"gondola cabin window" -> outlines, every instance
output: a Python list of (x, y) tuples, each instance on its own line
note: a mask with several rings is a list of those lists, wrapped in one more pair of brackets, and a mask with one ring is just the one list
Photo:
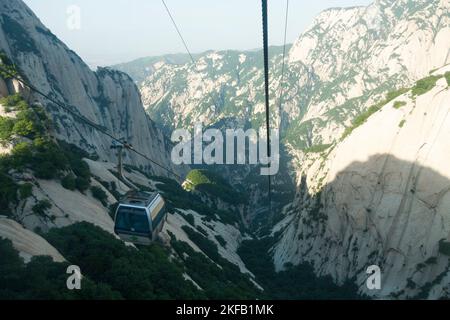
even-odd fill
[(137, 192), (131, 192), (124, 197), (120, 202), (115, 214), (115, 233), (124, 240), (138, 244), (142, 244), (146, 245), (157, 239), (158, 234), (162, 230), (167, 213), (164, 200), (159, 193)]
[(117, 215), (117, 219), (116, 228), (120, 230), (129, 230), (133, 232), (148, 234), (150, 232), (150, 228), (149, 223), (145, 209), (132, 208), (128, 207), (121, 207)]

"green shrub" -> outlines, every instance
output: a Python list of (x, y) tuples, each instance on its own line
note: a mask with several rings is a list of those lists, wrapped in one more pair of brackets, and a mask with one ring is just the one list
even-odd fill
[(407, 104), (406, 102), (402, 101), (396, 101), (393, 105), (393, 106), (395, 109), (399, 109)]
[(108, 203), (107, 201), (108, 197), (104, 190), (100, 187), (96, 186), (92, 186), (91, 188), (91, 192), (94, 198), (100, 201), (103, 205), (103, 206), (107, 207)]
[(90, 172), (87, 164), (81, 159), (87, 155), (75, 147), (66, 143), (57, 144), (48, 133), (50, 129), (51, 123), (43, 108), (37, 106), (31, 107), (18, 95), (12, 95), (1, 99), (0, 103), (10, 106), (18, 111), (16, 119), (10, 119), (0, 118), (0, 139), (9, 139), (13, 134), (29, 138), (32, 142), (23, 142), (16, 145), (7, 160), (2, 162), (8, 167), (19, 170), (30, 169), (35, 173), (36, 177), (43, 179), (55, 179), (60, 173), (70, 169), (77, 175), (89, 181), (90, 176)]
[(12, 107), (20, 105), (18, 104), (23, 102), (23, 101), (22, 97), (18, 94), (12, 94), (14, 95), (9, 95), (0, 99), (0, 104), (5, 105), (3, 106), (8, 106)]
[(89, 166), (86, 162), (81, 159), (73, 158), (69, 160), (70, 162), (70, 166), (72, 170), (78, 177), (82, 177), (86, 179), (89, 179), (91, 175), (90, 171)]
[(193, 169), (189, 172), (186, 178), (190, 183), (190, 187), (195, 190), (203, 192), (212, 196), (220, 199), (226, 202), (234, 204), (241, 204), (246, 203), (247, 198), (244, 193), (236, 191), (227, 181), (217, 174), (208, 170)]
[(119, 202), (118, 202), (111, 204), (109, 207), (108, 213), (112, 220), (114, 221), (115, 219), (115, 215), (117, 208), (119, 204)]
[(49, 180), (54, 178), (56, 177), (56, 173), (53, 164), (49, 161), (45, 161), (40, 163), (40, 165), (35, 165), (34, 169), (35, 175), (37, 178)]
[[(105, 189), (109, 191), (112, 196), (117, 200), (121, 198), (123, 196), (117, 191), (117, 187), (115, 182), (113, 181), (110, 183), (106, 181), (101, 180), (100, 178), (96, 177), (96, 179)], [(140, 186), (137, 187), (143, 191), (147, 191), (145, 189)], [(151, 190), (150, 192), (154, 191), (155, 190)]]
[(400, 89), (388, 92), (386, 96), (385, 103), (386, 104), (393, 100), (402, 95), (410, 90), (409, 88), (400, 88)]
[(448, 85), (450, 86), (450, 71), (449, 71), (444, 74), (446, 75), (444, 75)]
[(415, 97), (416, 96), (422, 95), (434, 88), (436, 84), (437, 80), (438, 80), (443, 76), (430, 76), (416, 82), (415, 86), (412, 89), (412, 93)]
[(211, 184), (213, 183), (208, 176), (206, 172), (206, 170), (202, 170), (194, 169), (189, 172), (186, 178), (191, 183), (194, 190), (196, 186), (203, 184)]
[(252, 300), (261, 298), (261, 293), (253, 284), (249, 279), (247, 275), (242, 274), (237, 266), (218, 256), (218, 261), (219, 267), (202, 254), (193, 250), (187, 243), (176, 240), (174, 236), (169, 233), (171, 237), (171, 245), (180, 258), (182, 257), (187, 274), (203, 289), (203, 293), (210, 299), (250, 299)]
[(88, 277), (84, 276), (82, 280), (82, 290), (68, 290), (66, 285), (67, 277), (66, 271), (69, 264), (66, 262), (62, 263), (54, 262), (49, 256), (41, 256), (33, 257), (29, 263), (25, 264), (23, 260), (13, 246), (10, 240), (0, 239), (0, 273), (0, 300), (14, 300), (71, 299), (118, 299), (122, 298), (118, 292), (111, 289), (111, 287), (103, 283), (94, 283)]
[(179, 213), (190, 225), (195, 226), (195, 219), (193, 215), (191, 214), (186, 214), (179, 212)]
[(16, 144), (12, 150), (8, 163), (12, 168), (19, 169), (25, 167), (27, 163), (31, 162), (32, 158), (32, 149), (30, 144), (25, 142), (21, 142), (21, 143)]
[(18, 112), (14, 120), (14, 125), (12, 130), (14, 134), (21, 136), (27, 137), (31, 139), (45, 135), (45, 125), (49, 124), (47, 121), (48, 119), (42, 107), (34, 106), (36, 107), (31, 107), (23, 100), (15, 101), (18, 99), (22, 99), (17, 94), (14, 98), (14, 104), (12, 108)]
[(61, 185), (66, 189), (74, 191), (77, 187), (76, 181), (76, 177), (71, 173), (68, 173), (61, 181)]
[(4, 174), (0, 172), (0, 214), (6, 215), (10, 215), (9, 208), (11, 204), (17, 204), (18, 200), (17, 196), (18, 186), (11, 178)]
[(265, 288), (263, 299), (301, 300), (322, 299), (326, 300), (331, 299), (362, 299), (357, 293), (358, 289), (355, 285), (348, 282), (341, 286), (337, 286), (330, 276), (320, 277), (316, 276), (312, 267), (308, 264), (301, 264), (297, 266), (290, 264), (285, 264), (285, 270), (276, 273), (272, 258), (269, 254), (270, 249), (276, 241), (276, 236), (274, 237), (268, 237), (257, 240), (244, 240), (238, 250), (238, 253), (247, 267), (256, 277), (256, 281)]
[(399, 127), (402, 128), (403, 128), (404, 124), (405, 126), (406, 120), (404, 119), (399, 123)]
[(42, 217), (46, 217), (47, 216), (46, 213), (52, 206), (52, 204), (46, 199), (42, 200), (41, 200), (36, 203), (32, 208), (33, 213)]
[(185, 225), (183, 226), (182, 227), (183, 231), (188, 235), (189, 239), (197, 245), (208, 257), (214, 261), (219, 262), (220, 254), (219, 256), (218, 248), (216, 244), (205, 237), (205, 236), (189, 227)]
[(226, 224), (234, 224), (240, 222), (240, 213), (233, 211), (229, 211), (219, 210), (213, 206), (206, 205), (199, 196), (183, 189), (177, 181), (168, 178), (151, 176), (151, 179), (157, 182), (156, 185), (157, 189), (162, 193), (167, 203), (167, 208), (169, 212), (174, 210), (175, 208), (186, 209), (191, 209), (203, 216), (207, 217), (207, 219), (212, 219), (216, 220), (215, 216), (217, 215), (222, 222)]
[(76, 177), (75, 181), (76, 185), (76, 189), (83, 193), (88, 189), (90, 185), (90, 181), (88, 179), (81, 177)]
[[(411, 90), (407, 88), (401, 88), (387, 93), (385, 99), (378, 103), (370, 107), (357, 116), (353, 121), (351, 125), (345, 129), (343, 134), (341, 138), (341, 141), (351, 134), (354, 130), (366, 122), (368, 118), (378, 111), (385, 105), (403, 94)], [(421, 92), (421, 88), (428, 87), (428, 86), (432, 80), (431, 78), (436, 78), (434, 81), (433, 88), (435, 83), (440, 77), (431, 76), (431, 77), (426, 78), (418, 81), (418, 86), (416, 83), (416, 92)]]
[(201, 233), (201, 234), (207, 238), (208, 236), (208, 232), (203, 228), (202, 228), (199, 224), (196, 228), (197, 231)]
[(19, 185), (19, 189), (20, 199), (22, 200), (26, 199), (31, 196), (32, 196), (32, 191), (33, 185), (30, 183), (25, 183), (21, 185)]
[(428, 258), (425, 262), (425, 264), (429, 264), (427, 265), (433, 264), (437, 264), (437, 257), (432, 257)]
[(68, 169), (68, 164), (66, 156), (61, 151), (55, 143), (49, 140), (41, 138), (37, 138), (31, 143), (23, 142), (16, 145), (13, 149), (11, 155), (6, 161), (7, 165), (17, 170), (30, 169), (35, 172), (36, 177), (43, 179), (52, 179), (56, 177), (60, 171), (64, 171)]
[(439, 243), (439, 252), (444, 255), (449, 256), (450, 256), (450, 242), (449, 242), (442, 240)]
[(353, 125), (357, 127), (361, 125), (366, 122), (368, 118), (376, 112), (380, 110), (382, 106), (381, 104), (377, 104), (370, 107), (363, 113), (355, 118), (353, 122)]
[(319, 144), (308, 148), (304, 150), (302, 150), (306, 153), (319, 153), (323, 152), (332, 146), (331, 144)]
[(1, 52), (0, 55), (0, 64), (4, 70), (5, 68), (7, 72), (0, 70), (0, 76), (4, 79), (9, 79), (13, 76), (15, 76), (17, 75), (17, 71), (15, 66), (6, 55), (4, 52)]
[(386, 95), (385, 99), (378, 103), (371, 106), (366, 110), (360, 114), (352, 121), (352, 125), (346, 128), (340, 140), (343, 140), (352, 133), (352, 131), (360, 126), (366, 122), (368, 118), (378, 111), (385, 105), (401, 95), (409, 91), (409, 88), (400, 88), (400, 89), (388, 92)]
[(13, 128), (13, 133), (22, 136), (31, 138), (34, 132), (35, 132), (35, 128), (33, 122), (29, 120), (25, 119), (17, 121), (16, 121)]
[(31, 161), (31, 167), (36, 173), (39, 178), (48, 179), (52, 179), (57, 177), (58, 173), (62, 171), (66, 171), (69, 166), (68, 158), (66, 154), (62, 152), (58, 145), (54, 142), (48, 139), (44, 138), (39, 138), (34, 140), (33, 145), (34, 150), (33, 154), (33, 158)]
[(50, 230), (44, 237), (51, 244), (72, 264), (80, 266), (84, 276), (117, 292), (125, 299), (194, 299), (205, 298), (204, 294), (195, 288), (193, 284), (183, 278), (183, 271), (180, 265), (170, 260), (168, 252), (161, 246), (154, 244), (137, 249), (126, 245), (111, 234), (92, 224), (81, 222), (67, 227)]
[(225, 239), (220, 235), (216, 235), (215, 237), (216, 239), (222, 247), (226, 247), (227, 243)]
[(14, 122), (12, 119), (0, 116), (0, 140), (3, 141), (9, 141), (13, 133)]
[(370, 107), (365, 111), (356, 117), (353, 121), (351, 126), (346, 128), (342, 137), (341, 136), (341, 140), (343, 140), (348, 136), (357, 128), (366, 122), (370, 116), (380, 110), (385, 103), (384, 104), (384, 100), (383, 103), (379, 103)]

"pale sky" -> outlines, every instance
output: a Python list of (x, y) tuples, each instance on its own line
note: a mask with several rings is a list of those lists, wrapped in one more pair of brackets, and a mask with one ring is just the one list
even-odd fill
[[(185, 50), (166, 12), (161, 0), (24, 0), (46, 26), (90, 65), (109, 65), (132, 60), (136, 58), (171, 53), (185, 53)], [(183, 35), (191, 52), (195, 53), (212, 49), (216, 50), (231, 49), (242, 50), (260, 48), (262, 43), (261, 10), (260, 0), (165, 0)], [(323, 10), (332, 7), (345, 7), (370, 4), (374, 0), (289, 0), (289, 13), (287, 42), (291, 43), (311, 24), (314, 17)], [(281, 45), (283, 41), (286, 0), (269, 0), (269, 44), (274, 45)], [(74, 25), (68, 12), (74, 6), (80, 9), (80, 29), (69, 28), (68, 23)]]

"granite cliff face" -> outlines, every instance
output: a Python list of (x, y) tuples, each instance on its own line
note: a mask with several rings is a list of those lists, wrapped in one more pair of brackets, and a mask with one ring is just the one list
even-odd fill
[[(283, 168), (283, 173), (294, 173), (298, 187), (283, 192), (296, 191), (295, 199), (281, 210), (276, 218), (282, 218), (271, 231), (277, 241), (270, 251), (277, 270), (283, 269), (287, 264), (311, 263), (317, 275), (330, 275), (339, 284), (349, 281), (356, 283), (362, 293), (381, 298), (449, 297), (450, 211), (450, 167), (448, 162), (450, 125), (450, 67), (450, 4), (448, 0), (407, 1), (381, 0), (367, 7), (327, 10), (318, 16), (310, 28), (290, 48), (281, 110), (272, 108), (272, 120), (280, 122), (284, 148), (293, 160)], [(195, 64), (186, 63), (185, 57), (175, 60), (151, 59), (148, 71), (137, 70), (138, 78), (147, 77), (139, 85), (147, 111), (157, 123), (152, 122), (143, 108), (138, 87), (127, 74), (109, 69), (90, 70), (77, 55), (56, 38), (21, 1), (0, 1), (0, 49), (16, 66), (20, 74), (40, 90), (73, 107), (75, 111), (106, 129), (160, 163), (170, 167), (170, 145), (161, 131), (191, 125), (200, 119), (207, 125), (222, 127), (260, 127), (264, 118), (262, 61), (260, 52), (209, 52), (198, 56)], [(61, 262), (65, 258), (33, 231), (65, 226), (80, 221), (92, 222), (112, 234), (113, 222), (105, 206), (91, 193), (64, 189), (58, 180), (37, 179), (31, 171), (17, 172), (3, 172), (17, 183), (31, 185), (31, 194), (11, 207), (11, 216), (0, 218), (0, 236), (10, 239), (23, 257), (46, 254)], [(173, 236), (209, 259), (215, 255), (189, 238), (189, 225), (203, 234), (196, 236), (217, 246), (217, 254), (238, 267), (242, 273), (250, 273), (237, 253), (241, 240), (250, 238), (239, 225), (241, 217), (230, 211), (234, 207), (207, 208), (193, 201), (174, 183), (148, 176), (167, 174), (134, 154), (127, 154), (125, 161), (131, 165), (126, 174), (130, 181), (177, 199), (163, 234), (167, 238)], [(91, 184), (105, 191), (108, 206), (128, 189), (114, 177), (116, 156), (110, 148), (111, 140), (11, 80), (1, 80), (0, 87), (1, 96), (19, 92), (30, 102), (40, 102), (55, 123), (54, 136), (99, 156), (97, 161), (85, 159), (91, 173)], [(252, 173), (236, 170), (230, 177), (238, 179), (249, 190), (252, 219), (268, 205), (262, 201), (266, 191)], [(281, 72), (281, 48), (271, 48), (271, 104), (277, 107)], [(366, 287), (366, 268), (374, 264), (380, 266), (382, 273), (382, 290), (369, 291)], [(40, 216), (32, 209), (44, 199), (52, 205)], [(274, 189), (289, 188), (289, 177), (277, 177)], [(1, 144), (1, 153), (10, 153), (13, 145)], [(0, 116), (13, 116), (4, 106), (0, 105)], [(182, 174), (184, 168), (171, 168)], [(195, 283), (186, 272), (186, 279)]]
[[(282, 59), (282, 48), (274, 47), (270, 49), (271, 99), (271, 113), (274, 125), (279, 123), (286, 145), (296, 150), (305, 150), (318, 145), (331, 144), (338, 139), (346, 127), (357, 114), (379, 100), (387, 92), (406, 85), (426, 76), (430, 70), (441, 67), (450, 61), (450, 46), (447, 40), (450, 36), (449, 0), (397, 1), (376, 1), (367, 7), (333, 8), (322, 12), (288, 50), (285, 78), (282, 85), (284, 93), (280, 109), (279, 105)], [(196, 56), (196, 64), (188, 62), (169, 63), (166, 59), (149, 60), (145, 68), (152, 70), (142, 82), (142, 72), (133, 71), (137, 65), (142, 66), (141, 61), (117, 66), (121, 70), (128, 70), (133, 78), (137, 80), (148, 112), (159, 125), (165, 128), (190, 127), (197, 121), (203, 121), (207, 126), (232, 118), (232, 125), (261, 127), (264, 119), (263, 72), (262, 55), (260, 51), (212, 51)]]
[[(0, 182), (0, 240), (7, 239), (27, 264), (36, 256), (49, 256), (56, 262), (66, 262), (68, 255), (46, 240), (50, 229), (59, 229), (83, 222), (82, 232), (92, 224), (115, 236), (112, 216), (121, 197), (131, 189), (118, 177), (116, 152), (110, 149), (111, 139), (44, 99), (0, 71)], [(46, 28), (21, 0), (0, 1), (0, 61), (2, 68), (11, 68), (20, 77), (54, 99), (63, 102), (79, 114), (102, 127), (117, 138), (122, 138), (143, 154), (184, 177), (189, 167), (171, 165), (171, 143), (145, 112), (138, 89), (129, 76), (122, 72), (101, 68), (94, 72), (74, 53)], [(258, 294), (260, 288), (236, 251), (246, 236), (240, 226), (240, 217), (233, 204), (224, 205), (219, 209), (202, 198), (191, 195), (180, 186), (180, 181), (149, 161), (128, 151), (124, 159), (124, 175), (142, 191), (156, 191), (164, 196), (169, 213), (163, 229), (159, 236), (159, 245), (152, 246), (163, 263), (178, 270), (178, 274), (168, 274), (164, 282), (177, 281), (178, 286), (195, 285), (195, 292), (200, 297), (211, 287), (221, 284), (241, 289), (245, 281), (248, 294)], [(198, 268), (187, 262), (192, 255), (204, 267)], [(45, 176), (37, 173), (50, 162), (54, 167), (47, 167)], [(14, 130), (22, 119), (26, 130)], [(226, 277), (219, 273), (225, 269), (231, 270)], [(147, 272), (153, 272), (159, 266), (152, 266)], [(25, 150), (26, 157), (16, 156)], [(199, 268), (205, 278), (198, 277)], [(61, 166), (54, 159), (67, 164)], [(154, 290), (153, 283), (146, 290)], [(133, 247), (132, 243), (126, 243), (127, 247)], [(170, 297), (164, 291), (161, 296)], [(64, 291), (66, 282), (61, 282)], [(39, 292), (41, 288), (32, 288)]]
[[(366, 7), (334, 8), (322, 12), (290, 48), (286, 70), (283, 102), (278, 110), (281, 74), (281, 49), (273, 47), (270, 59), (272, 120), (280, 125), (284, 146), (292, 156), (291, 167), (296, 171), (297, 191), (296, 199), (285, 207), (283, 220), (275, 226), (273, 233), (280, 237), (272, 252), (277, 270), (283, 269), (285, 263), (312, 263), (318, 275), (331, 275), (339, 284), (353, 279), (364, 293), (378, 297), (401, 298), (417, 296), (435, 298), (449, 295), (448, 257), (444, 253), (449, 241), (449, 215), (450, 205), (447, 195), (450, 169), (445, 158), (449, 148), (446, 137), (450, 127), (447, 119), (448, 107), (448, 84), (442, 76), (447, 72), (450, 59), (450, 2), (446, 0), (379, 0)], [(198, 57), (195, 64), (187, 63), (171, 64), (160, 60), (144, 81), (138, 83), (148, 112), (160, 126), (165, 128), (188, 127), (200, 120), (210, 126), (233, 118), (232, 125), (260, 127), (263, 119), (263, 80), (261, 52), (206, 52)], [(368, 291), (365, 286), (366, 270), (370, 264), (379, 264), (383, 274), (382, 291)], [(432, 74), (439, 78), (430, 91), (400, 89), (418, 86), (415, 82)]]
[[(447, 136), (450, 132), (450, 72), (449, 66), (436, 70), (426, 81), (431, 81), (424, 94), (420, 82), (410, 90), (383, 106), (329, 151), (322, 153), (322, 158), (309, 164), (300, 178), (296, 201), (288, 209), (285, 218), (275, 227), (275, 231), (282, 230), (279, 241), (273, 249), (274, 261), (279, 270), (287, 263), (311, 262), (319, 275), (329, 274), (340, 283), (349, 280), (355, 281), (364, 293), (380, 297), (421, 297), (436, 298), (449, 295), (450, 271), (447, 247), (450, 243), (450, 168), (447, 159), (450, 148)], [(369, 291), (366, 287), (366, 269), (373, 264), (380, 266), (382, 273), (382, 290)]]
[(302, 34), (294, 44), (289, 57), (291, 63), (295, 62), (307, 65), (318, 80), (317, 89), (311, 99), (301, 123), (305, 124), (311, 122), (314, 134), (312, 140), (318, 143), (332, 143), (342, 132), (344, 126), (357, 114), (379, 100), (387, 92), (410, 84), (428, 75), (429, 71), (441, 67), (450, 61), (450, 46), (447, 40), (450, 36), (450, 25), (449, 0), (403, 1), (376, 1), (367, 7), (359, 7), (343, 9), (329, 9), (319, 15), (308, 30)]
[[(72, 51), (54, 36), (21, 1), (0, 1), (0, 48), (19, 70), (21, 75), (40, 90), (58, 100), (72, 106), (75, 111), (101, 126), (117, 137), (124, 139), (156, 161), (170, 166), (170, 144), (145, 113), (141, 101), (139, 92), (130, 77), (123, 73), (106, 69), (98, 69), (95, 73)], [(56, 138), (75, 144), (90, 153), (95, 153), (103, 160), (116, 161), (115, 152), (110, 149), (111, 139), (92, 129), (57, 107), (35, 95), (29, 99), (40, 101), (50, 113), (56, 125)], [(152, 167), (146, 160), (134, 154), (127, 154), (126, 162), (158, 175), (168, 174), (156, 166)], [(179, 168), (171, 168), (175, 170), (183, 170)]]

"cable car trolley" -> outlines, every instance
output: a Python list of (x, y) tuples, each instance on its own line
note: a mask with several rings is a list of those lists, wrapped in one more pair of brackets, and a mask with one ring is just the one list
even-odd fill
[(143, 245), (147, 245), (156, 240), (163, 227), (165, 221), (167, 217), (165, 202), (161, 195), (156, 192), (151, 192), (133, 191), (129, 193), (120, 201), (115, 214), (115, 224), (114, 231), (122, 240)]

